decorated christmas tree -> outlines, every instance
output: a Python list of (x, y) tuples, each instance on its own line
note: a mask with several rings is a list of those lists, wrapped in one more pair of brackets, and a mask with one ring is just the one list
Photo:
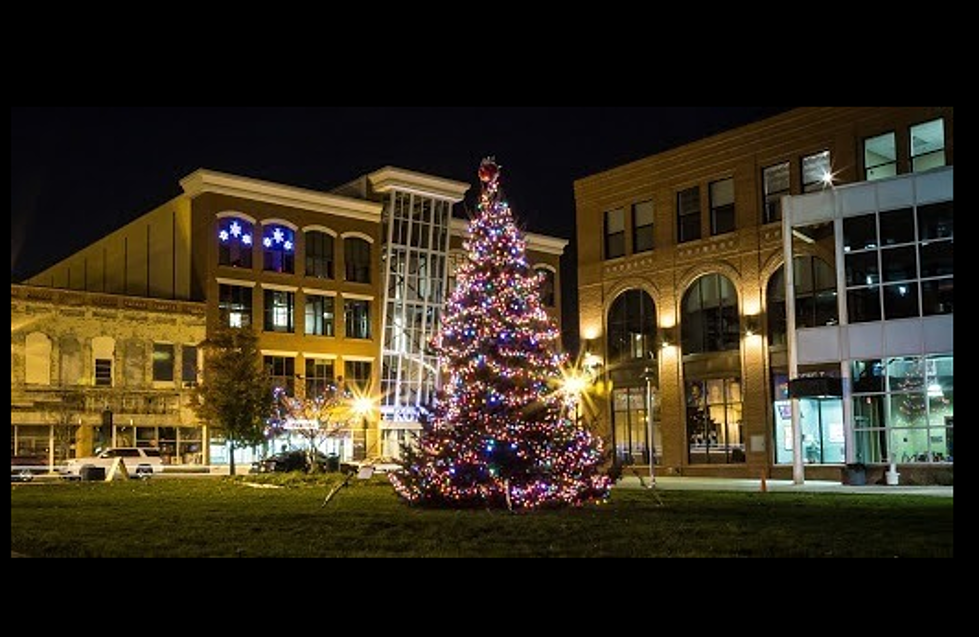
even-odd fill
[(399, 494), (410, 503), (426, 506), (534, 509), (603, 501), (608, 497), (610, 482), (602, 470), (601, 442), (572, 420), (565, 397), (554, 387), (566, 359), (558, 347), (559, 331), (541, 303), (540, 280), (527, 261), (525, 240), (500, 190), (500, 169), (492, 158), (481, 164), (479, 175), (483, 190), (477, 214), (471, 222), (467, 261), (457, 274), (458, 285), (446, 309), (439, 332), (432, 344), (440, 358), (444, 382), (431, 422), (426, 423), (417, 445), (408, 453), (406, 470), (391, 477)]

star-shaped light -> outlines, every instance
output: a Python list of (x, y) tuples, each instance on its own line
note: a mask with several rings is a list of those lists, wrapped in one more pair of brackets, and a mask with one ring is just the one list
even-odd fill
[(273, 231), (273, 238), (275, 243), (279, 244), (283, 243), (284, 239), (285, 239), (284, 234), (281, 229), (277, 228)]
[(236, 238), (240, 237), (242, 233), (242, 229), (241, 225), (237, 222), (233, 222), (230, 227), (231, 236), (233, 236)]
[(272, 239), (268, 237), (265, 237), (263, 241), (263, 245), (267, 248), (271, 248), (273, 244)]
[(251, 246), (253, 241), (251, 234), (247, 234), (243, 236), (241, 240), (243, 244), (247, 246)]
[(228, 241), (230, 237), (228, 232), (224, 230), (223, 230), (219, 232), (219, 237), (222, 242), (226, 242)]
[(284, 250), (287, 251), (292, 251), (294, 246), (292, 242), (290, 241), (285, 241), (284, 246)]

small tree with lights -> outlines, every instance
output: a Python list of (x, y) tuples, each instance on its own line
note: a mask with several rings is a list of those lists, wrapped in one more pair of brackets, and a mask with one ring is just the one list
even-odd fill
[(353, 393), (336, 385), (329, 385), (316, 395), (303, 398), (289, 396), (287, 392), (280, 388), (275, 388), (275, 409), (266, 431), (267, 440), (275, 440), (287, 433), (299, 434), (305, 441), (304, 449), (306, 456), (308, 473), (317, 473), (320, 468), (315, 459), (317, 450), (327, 441), (333, 439), (339, 440), (347, 436), (350, 429), (351, 420), (356, 416), (356, 406)]
[(440, 331), (431, 344), (440, 358), (444, 384), (432, 418), (424, 427), (416, 447), (409, 452), (405, 469), (391, 478), (399, 494), (410, 503), (425, 506), (460, 508), (481, 507), (520, 510), (576, 505), (608, 499), (610, 481), (603, 471), (601, 442), (573, 421), (566, 397), (552, 387), (567, 359), (558, 350), (559, 331), (541, 303), (539, 278), (527, 261), (525, 241), (500, 190), (500, 169), (492, 158), (481, 164), (479, 175), (483, 188), (477, 214), (470, 224), (470, 237), (466, 245), (468, 259), (457, 274), (458, 285), (446, 309)]

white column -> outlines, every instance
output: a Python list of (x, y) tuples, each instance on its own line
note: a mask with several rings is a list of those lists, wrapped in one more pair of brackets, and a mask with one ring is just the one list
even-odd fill
[[(792, 220), (792, 205), (790, 197), (784, 197), (782, 201), (783, 219), (783, 235), (785, 262), (785, 269), (787, 332), (789, 363), (788, 377), (790, 381), (798, 378), (799, 370), (797, 347), (796, 320), (796, 306), (794, 272), (794, 240)], [(792, 418), (793, 454), (793, 480), (796, 485), (801, 485), (805, 483), (805, 470), (803, 456), (801, 422), (799, 404), (798, 399), (791, 399)]]

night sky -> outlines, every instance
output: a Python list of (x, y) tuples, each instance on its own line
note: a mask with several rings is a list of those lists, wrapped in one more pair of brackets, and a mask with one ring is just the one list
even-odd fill
[(11, 107), (11, 227), (12, 283), (29, 277), (182, 193), (178, 181), (200, 167), (310, 189), (327, 190), (389, 165), (474, 184), (458, 215), (474, 208), (478, 191), (476, 174), (482, 157), (493, 155), (504, 168), (503, 187), (519, 222), (528, 231), (572, 240), (565, 262), (566, 335), (573, 338), (578, 321), (567, 313), (576, 308), (575, 281), (573, 180), (784, 111), (790, 107)]

